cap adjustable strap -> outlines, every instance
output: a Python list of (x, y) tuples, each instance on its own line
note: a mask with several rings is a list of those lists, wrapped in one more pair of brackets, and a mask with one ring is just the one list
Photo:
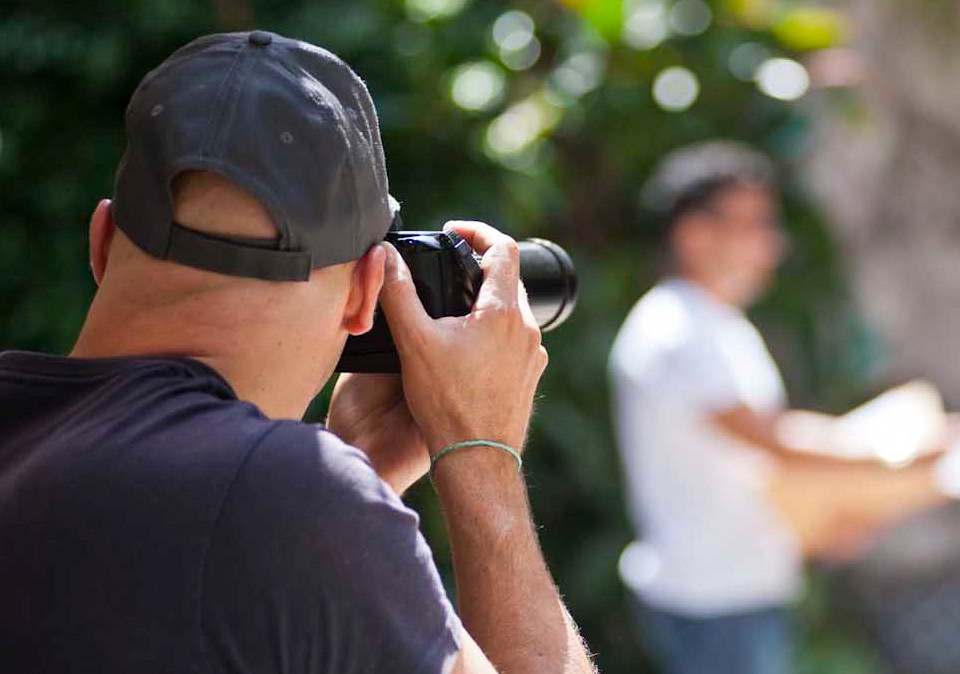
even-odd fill
[(310, 254), (304, 252), (280, 250), (266, 246), (273, 244), (217, 236), (197, 231), (173, 222), (165, 257), (182, 264), (228, 275), (252, 277), (276, 281), (308, 281), (312, 267)]

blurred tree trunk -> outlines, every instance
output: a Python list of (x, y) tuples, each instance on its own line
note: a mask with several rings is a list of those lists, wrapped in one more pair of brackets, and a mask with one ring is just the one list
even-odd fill
[(852, 285), (868, 321), (880, 332), (888, 359), (885, 375), (892, 378), (927, 376), (940, 387), (952, 408), (960, 407), (960, 3), (950, 0), (849, 0), (857, 48), (864, 60), (863, 80), (858, 84), (860, 104), (850, 106), (828, 96), (819, 114), (817, 147), (809, 168), (815, 191), (823, 200), (849, 264)]

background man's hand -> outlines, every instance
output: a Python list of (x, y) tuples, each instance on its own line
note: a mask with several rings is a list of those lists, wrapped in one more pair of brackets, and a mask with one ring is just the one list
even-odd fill
[(338, 380), (333, 393), (327, 423), (328, 428), (346, 442), (364, 451), (369, 457), (377, 473), (400, 495), (426, 473), (429, 467), (429, 457), (423, 437), (406, 404), (399, 374), (342, 374)]

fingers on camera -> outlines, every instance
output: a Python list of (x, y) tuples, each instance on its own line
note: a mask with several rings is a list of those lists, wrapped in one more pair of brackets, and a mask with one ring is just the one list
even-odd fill
[(459, 235), (478, 253), (482, 255), (499, 240), (509, 237), (486, 223), (475, 221), (457, 221), (448, 221), (444, 226), (445, 231), (453, 230)]
[(479, 295), (477, 305), (484, 308), (493, 305), (513, 307), (517, 305), (519, 281), (519, 245), (514, 239), (485, 223), (474, 221), (449, 221), (444, 226), (444, 231), (454, 230), (478, 253), (482, 255), (481, 265), (484, 271), (484, 282)]
[(537, 358), (541, 376), (546, 369), (549, 363), (549, 356), (548, 352), (545, 347), (541, 345), (538, 349)]
[(404, 326), (419, 328), (429, 321), (429, 317), (418, 297), (410, 272), (398, 251), (391, 244), (383, 244), (386, 248), (385, 274), (380, 296), (380, 304), (392, 327), (403, 330)]
[(483, 263), (484, 279), (478, 296), (476, 305), (480, 308), (509, 308), (518, 307), (520, 303), (520, 289), (518, 265), (508, 247), (502, 247), (498, 244), (484, 256)]

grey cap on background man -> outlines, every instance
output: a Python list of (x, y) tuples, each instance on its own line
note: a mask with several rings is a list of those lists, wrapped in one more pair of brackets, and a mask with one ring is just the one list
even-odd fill
[[(126, 110), (127, 148), (117, 173), (113, 210), (117, 226), (138, 246), (153, 256), (220, 273), (282, 281), (306, 281), (312, 269), (356, 260), (386, 235), (397, 205), (389, 196), (385, 163), (374, 104), (362, 80), (340, 58), (317, 46), (262, 31), (204, 36), (182, 47), (142, 80)], [(189, 170), (213, 171), (247, 190), (262, 202), (279, 232), (279, 240), (272, 243), (209, 235), (183, 226), (173, 221), (172, 182), (178, 173)]]

